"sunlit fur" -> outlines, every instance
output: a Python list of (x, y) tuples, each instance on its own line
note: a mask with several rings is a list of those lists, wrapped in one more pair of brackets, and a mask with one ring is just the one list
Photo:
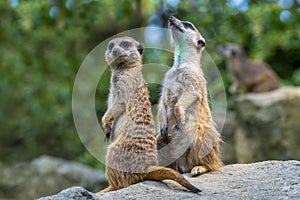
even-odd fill
[(205, 45), (205, 41), (203, 37), (195, 27), (191, 24), (193, 28), (188, 28), (184, 26), (184, 22), (172, 17), (170, 17), (169, 22), (172, 34), (172, 45), (174, 48), (174, 63), (172, 68), (166, 73), (159, 102), (158, 115), (158, 119), (161, 132), (158, 136), (159, 162), (160, 165), (172, 167), (182, 173), (189, 172), (194, 176), (204, 173), (211, 170), (215, 170), (223, 165), (219, 157), (219, 144), (221, 141), (220, 133), (216, 130), (215, 124), (213, 120), (208, 102), (207, 86), (200, 63), (201, 56)]
[[(149, 93), (141, 72), (142, 68), (142, 46), (132, 38), (128, 37), (114, 38), (109, 42), (107, 50), (105, 54), (107, 62), (111, 65), (112, 71), (110, 94), (110, 101), (108, 109), (102, 119), (102, 124), (106, 133), (111, 132), (113, 137), (112, 142), (109, 146), (106, 157), (106, 173), (109, 184), (109, 187), (99, 192), (101, 193), (116, 190), (144, 180), (154, 180), (161, 181), (165, 179), (170, 179), (176, 181), (183, 186), (193, 192), (199, 192), (200, 190), (187, 181), (181, 174), (172, 169), (157, 166), (157, 147), (153, 117), (151, 111), (151, 104), (149, 98)], [(125, 40), (128, 48), (121, 47)], [(115, 123), (121, 124), (112, 130)], [(122, 116), (122, 122), (118, 121), (120, 116)]]

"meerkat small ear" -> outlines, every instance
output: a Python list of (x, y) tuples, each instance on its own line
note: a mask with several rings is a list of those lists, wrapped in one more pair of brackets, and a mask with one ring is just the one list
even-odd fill
[(197, 42), (198, 48), (205, 47), (206, 44), (204, 40), (202, 39), (201, 39), (197, 40)]
[(137, 47), (137, 49), (141, 56), (143, 53), (143, 49), (144, 49), (142, 45), (140, 43)]

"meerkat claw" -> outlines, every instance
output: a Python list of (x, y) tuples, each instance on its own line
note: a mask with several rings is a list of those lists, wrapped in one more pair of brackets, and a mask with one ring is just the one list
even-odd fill
[(170, 143), (169, 142), (168, 131), (167, 133), (168, 129), (168, 128), (166, 124), (164, 124), (161, 129), (161, 135), (163, 139), (166, 143)]
[(110, 136), (111, 132), (111, 129), (108, 129), (105, 136), (104, 140), (105, 142), (109, 141)]
[(167, 134), (168, 128), (166, 124), (164, 124), (161, 129), (161, 134), (165, 136), (167, 136)]

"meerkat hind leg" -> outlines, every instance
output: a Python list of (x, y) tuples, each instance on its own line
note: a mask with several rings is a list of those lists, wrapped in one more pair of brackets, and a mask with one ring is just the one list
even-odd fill
[(201, 165), (199, 166), (192, 167), (194, 168), (191, 170), (191, 176), (195, 177), (196, 176), (203, 174), (209, 171), (209, 169)]

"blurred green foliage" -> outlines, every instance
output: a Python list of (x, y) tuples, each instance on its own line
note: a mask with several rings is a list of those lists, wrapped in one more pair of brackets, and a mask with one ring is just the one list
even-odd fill
[[(40, 1), (18, 0), (0, 1), (0, 70), (1, 74), (0, 85), (1, 96), (0, 103), (0, 155), (1, 159), (8, 162), (31, 159), (41, 154), (47, 154), (76, 160), (96, 166), (98, 162), (88, 154), (78, 138), (72, 118), (72, 89), (77, 70), (87, 54), (100, 42), (117, 33), (133, 28), (144, 27), (148, 25), (166, 26), (167, 18), (172, 14), (180, 19), (190, 21), (198, 27), (207, 41), (206, 49), (214, 59), (222, 74), (226, 86), (229, 85), (225, 64), (222, 58), (215, 53), (215, 46), (229, 42), (237, 43), (243, 46), (250, 57), (268, 62), (279, 75), (283, 85), (300, 85), (300, 38), (300, 28), (296, 25), (300, 20), (300, 8), (299, 1), (293, 1), (292, 5), (283, 5), (281, 1), (274, 0), (252, 1), (238, 1), (244, 4), (237, 4), (232, 0), (221, 0), (217, 1), (201, 0), (185, 1), (181, 0), (132, 0), (113, 1), (109, 0), (50, 0)], [(108, 91), (110, 71), (108, 69), (100, 82), (103, 87), (99, 88), (96, 95), (96, 107), (99, 120), (106, 109), (106, 100)], [(158, 56), (158, 61), (163, 61), (170, 65), (169, 55), (152, 51), (147, 51), (144, 56), (146, 61)], [(156, 102), (159, 94), (157, 85), (149, 85), (152, 103)]]

